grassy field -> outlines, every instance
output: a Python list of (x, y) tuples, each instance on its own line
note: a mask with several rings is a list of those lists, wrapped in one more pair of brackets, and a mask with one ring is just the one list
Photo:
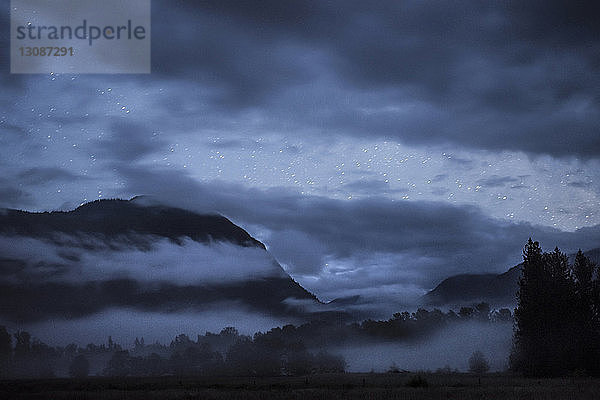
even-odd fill
[(324, 399), (426, 399), (444, 400), (451, 399), (521, 399), (526, 400), (572, 399), (583, 400), (600, 398), (600, 379), (585, 378), (551, 379), (527, 379), (501, 374), (486, 375), (481, 378), (468, 374), (352, 374), (348, 373), (299, 377), (254, 378), (242, 377), (217, 377), (103, 378), (1, 381), (0, 386), (0, 399), (9, 399), (166, 399), (297, 399), (301, 400)]

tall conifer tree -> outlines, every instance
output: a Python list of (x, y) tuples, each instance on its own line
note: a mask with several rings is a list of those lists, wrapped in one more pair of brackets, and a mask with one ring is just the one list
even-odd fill
[(569, 266), (568, 257), (557, 248), (553, 252), (543, 253), (538, 243), (530, 238), (524, 249), (521, 276), (519, 283), (518, 304), (515, 314), (514, 348), (510, 358), (511, 367), (529, 376), (558, 376), (580, 370), (596, 374), (600, 373), (600, 321), (598, 313), (600, 303), (596, 299), (600, 290), (595, 266), (580, 251), (575, 258), (573, 266)]

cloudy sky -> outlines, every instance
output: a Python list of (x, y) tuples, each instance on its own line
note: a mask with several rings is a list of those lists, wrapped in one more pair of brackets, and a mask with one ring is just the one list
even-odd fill
[(557, 245), (567, 251), (600, 247), (600, 34), (597, 3), (581, 1), (434, 2), (426, 1), (202, 1), (152, 1), (152, 73), (148, 75), (9, 75), (9, 1), (2, 1), (0, 24), (0, 207), (34, 210), (68, 210), (93, 199), (150, 195), (193, 210), (221, 212), (262, 241), (292, 276), (323, 299), (359, 294), (367, 298), (387, 295), (399, 298), (421, 293), (449, 275), (461, 272), (502, 271), (519, 262), (522, 245), (532, 235), (547, 248)]

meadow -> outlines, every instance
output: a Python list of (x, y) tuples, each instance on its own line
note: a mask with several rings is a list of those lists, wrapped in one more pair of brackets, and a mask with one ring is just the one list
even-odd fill
[(583, 377), (548, 379), (530, 379), (504, 374), (488, 374), (480, 376), (463, 373), (440, 374), (436, 373), (369, 373), (365, 374), (344, 373), (314, 375), (299, 377), (179, 377), (172, 376), (149, 378), (126, 377), (122, 378), (93, 377), (82, 379), (16, 380), (0, 382), (0, 399), (100, 399), (104, 400), (139, 399), (212, 399), (216, 400), (237, 399), (300, 399), (304, 400), (321, 399), (425, 399), (429, 400), (452, 399), (521, 399), (533, 400), (576, 399), (581, 400), (598, 399), (600, 395), (600, 379)]

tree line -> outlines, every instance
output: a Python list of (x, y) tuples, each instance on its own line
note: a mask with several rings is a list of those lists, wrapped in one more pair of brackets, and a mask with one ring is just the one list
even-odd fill
[[(36, 339), (32, 339), (28, 332), (18, 332), (13, 335), (15, 342), (13, 348), (11, 336), (4, 327), (0, 327), (0, 340), (2, 344), (0, 359), (1, 366), (0, 378), (46, 378), (67, 374), (73, 377), (84, 377), (92, 373), (107, 376), (211, 375), (259, 376), (302, 375), (314, 373), (343, 372), (346, 366), (343, 358), (322, 350), (311, 352), (300, 341), (283, 341), (269, 334), (256, 333), (253, 337), (242, 335), (233, 327), (224, 328), (219, 334), (207, 333), (195, 341), (183, 334), (178, 336), (168, 345), (157, 343), (146, 345), (143, 338), (135, 340), (134, 348), (126, 350), (109, 338), (107, 344), (90, 344), (83, 348), (74, 344), (64, 347), (51, 347)], [(214, 348), (225, 349), (221, 353)]]
[(470, 307), (463, 307), (457, 311), (448, 311), (419, 309), (411, 313), (405, 311), (394, 314), (392, 318), (383, 321), (369, 320), (358, 323), (347, 323), (335, 320), (319, 319), (298, 326), (287, 325), (249, 336), (240, 334), (235, 327), (228, 327), (217, 333), (208, 332), (193, 339), (184, 334), (175, 337), (169, 345), (157, 343), (146, 344), (143, 338), (136, 338), (133, 348), (125, 349), (109, 337), (106, 344), (89, 344), (83, 348), (74, 344), (52, 347), (22, 331), (10, 334), (5, 327), (0, 326), (0, 377), (6, 378), (67, 376), (80, 377), (89, 374), (111, 376), (207, 375), (240, 375), (249, 376), (296, 375), (345, 371), (345, 360), (334, 353), (339, 346), (394, 340), (405, 341), (420, 339), (451, 324), (475, 321), (490, 323), (512, 322), (512, 315), (509, 309), (491, 310), (489, 304), (481, 303)]

